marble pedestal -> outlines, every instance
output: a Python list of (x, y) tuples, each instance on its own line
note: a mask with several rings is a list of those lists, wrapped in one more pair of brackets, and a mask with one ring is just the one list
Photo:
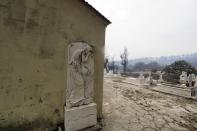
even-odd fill
[(92, 103), (92, 104), (80, 106), (78, 107), (69, 108), (69, 109), (65, 107), (65, 131), (75, 131), (83, 129), (88, 127), (95, 126), (97, 123), (97, 108), (95, 103)]

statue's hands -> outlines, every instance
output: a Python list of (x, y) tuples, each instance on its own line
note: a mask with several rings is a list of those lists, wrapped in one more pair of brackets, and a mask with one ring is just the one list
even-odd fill
[(82, 67), (82, 74), (87, 75), (88, 75), (89, 72), (87, 68), (83, 66)]

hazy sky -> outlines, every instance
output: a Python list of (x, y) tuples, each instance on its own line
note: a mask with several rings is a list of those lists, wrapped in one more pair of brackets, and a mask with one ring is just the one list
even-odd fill
[(182, 54), (186, 54), (190, 53), (197, 52), (197, 0), (86, 0), (105, 16), (112, 21), (111, 25), (107, 27), (106, 38), (106, 54), (110, 56), (115, 56), (116, 59), (119, 59), (119, 55), (123, 50), (124, 47), (128, 47), (129, 57), (131, 59), (142, 57), (152, 57), (175, 55)]

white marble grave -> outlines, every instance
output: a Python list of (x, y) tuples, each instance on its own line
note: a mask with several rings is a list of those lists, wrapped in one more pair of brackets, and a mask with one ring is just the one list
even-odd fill
[(159, 78), (158, 82), (161, 83), (164, 81), (163, 78), (163, 74), (161, 72)]
[(180, 76), (180, 80), (179, 80), (181, 84), (185, 84), (188, 78), (187, 76), (187, 72), (184, 72), (184, 70)]
[(147, 80), (146, 78), (146, 83), (148, 83), (150, 85), (154, 84), (153, 83), (152, 74), (150, 71), (148, 74)]
[(142, 72), (140, 72), (140, 74), (138, 78), (138, 80), (140, 84), (144, 84), (145, 82), (145, 78)]

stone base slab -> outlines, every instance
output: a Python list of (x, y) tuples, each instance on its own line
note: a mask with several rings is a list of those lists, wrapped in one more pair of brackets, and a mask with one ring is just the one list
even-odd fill
[(66, 108), (65, 106), (65, 121), (64, 119), (65, 127), (65, 131), (75, 131), (79, 130), (93, 126), (95, 126), (97, 123), (97, 108), (95, 103), (92, 103), (92, 104), (80, 106), (81, 107)]

